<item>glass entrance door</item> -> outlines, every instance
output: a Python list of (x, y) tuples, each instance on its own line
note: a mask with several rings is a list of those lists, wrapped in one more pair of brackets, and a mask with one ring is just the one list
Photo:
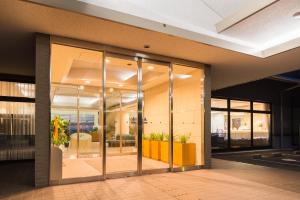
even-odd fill
[(125, 57), (109, 56), (105, 58), (106, 66), (106, 81), (105, 85), (106, 95), (106, 109), (105, 107), (106, 121), (106, 173), (111, 174), (125, 172), (137, 172), (137, 74), (138, 66), (136, 60)]
[(170, 150), (170, 145), (169, 138), (170, 133), (169, 124), (170, 120), (169, 118), (170, 114), (169, 99), (169, 89), (170, 85), (169, 76), (169, 63), (163, 63), (144, 59), (142, 63), (142, 83), (143, 105), (143, 128), (142, 151), (142, 168), (145, 172), (145, 170), (161, 169), (165, 169), (169, 168)]

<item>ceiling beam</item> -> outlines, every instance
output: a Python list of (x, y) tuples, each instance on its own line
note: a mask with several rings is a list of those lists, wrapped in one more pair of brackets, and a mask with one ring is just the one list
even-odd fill
[(219, 22), (215, 25), (217, 32), (220, 33), (224, 31), (238, 23), (244, 20), (254, 14), (273, 4), (274, 3), (278, 2), (280, 0), (261, 0), (259, 1), (250, 1), (250, 3), (246, 6), (238, 11), (231, 15), (230, 15)]

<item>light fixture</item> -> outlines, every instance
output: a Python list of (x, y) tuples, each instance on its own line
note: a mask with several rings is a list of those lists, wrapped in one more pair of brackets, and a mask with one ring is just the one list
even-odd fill
[(300, 19), (300, 11), (295, 13), (293, 15), (294, 20), (295, 19)]
[(192, 75), (184, 74), (175, 74), (175, 78), (184, 79), (186, 79), (192, 77)]
[(83, 90), (84, 88), (83, 84), (82, 86), (81, 84), (79, 87), (80, 90)]
[(152, 66), (148, 66), (147, 69), (149, 70), (153, 70), (155, 68)]
[(115, 90), (112, 88), (110, 88), (109, 91), (111, 93)]
[(107, 63), (110, 63), (110, 60), (109, 59), (105, 59), (106, 64)]
[(123, 84), (118, 84), (119, 87), (123, 87)]
[(90, 80), (86, 80), (84, 81), (86, 84), (90, 84), (92, 82)]
[(146, 49), (150, 48), (150, 45), (146, 44), (144, 46), (145, 50)]

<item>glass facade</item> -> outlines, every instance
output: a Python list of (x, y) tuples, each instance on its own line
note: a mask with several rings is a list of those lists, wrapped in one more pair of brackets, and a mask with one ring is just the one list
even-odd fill
[(65, 179), (95, 177), (100, 176), (118, 176), (124, 174), (140, 174), (147, 171), (160, 170), (167, 170), (171, 168), (192, 167), (204, 165), (204, 69), (175, 64), (169, 62), (153, 60), (106, 52), (97, 51), (67, 46), (52, 44), (51, 73), (51, 181), (60, 181)]
[(226, 99), (212, 98), (211, 101), (212, 110), (211, 113), (211, 128), (212, 148), (213, 150), (228, 149), (239, 149), (257, 147), (267, 147), (271, 145), (270, 137), (271, 135), (271, 105), (267, 103)]

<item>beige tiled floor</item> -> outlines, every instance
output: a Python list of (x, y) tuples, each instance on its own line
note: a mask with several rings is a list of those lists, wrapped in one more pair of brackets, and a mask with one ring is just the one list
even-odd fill
[[(63, 159), (63, 179), (70, 178), (84, 177), (91, 176), (97, 176), (101, 175), (102, 171), (102, 166), (101, 158), (91, 158), (69, 159)], [(120, 156), (108, 156), (107, 159), (107, 168), (106, 166), (107, 173), (125, 172), (136, 171), (137, 169), (137, 155), (124, 155)], [(156, 160), (143, 157), (143, 169), (147, 170), (150, 169), (162, 169), (170, 167), (168, 164), (161, 161)]]
[[(219, 199), (230, 200), (257, 199), (261, 200), (268, 199), (273, 200), (277, 199), (292, 200), (300, 199), (300, 172), (296, 171), (288, 171), (281, 169), (274, 169), (246, 164), (214, 159), (213, 164), (214, 169), (193, 171), (178, 173), (168, 173), (126, 178), (118, 179), (113, 179), (104, 181), (67, 185), (55, 186), (39, 189), (29, 190), (6, 197), (6, 199), (57, 199), (66, 200), (70, 199), (74, 200), (99, 199), (112, 200), (123, 199), (127, 200), (156, 199), (191, 199), (212, 200)], [(236, 175), (233, 170), (237, 171)]]

